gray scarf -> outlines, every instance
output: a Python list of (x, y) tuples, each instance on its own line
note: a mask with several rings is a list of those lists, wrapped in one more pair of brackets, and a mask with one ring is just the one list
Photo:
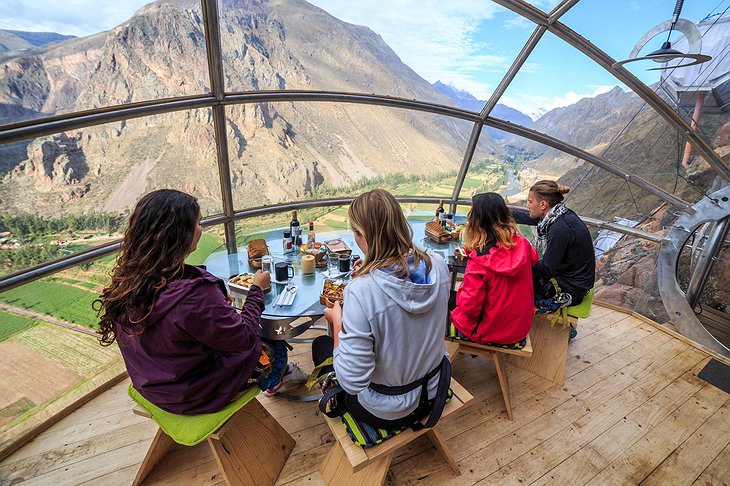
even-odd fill
[(537, 250), (540, 257), (542, 258), (547, 244), (547, 234), (550, 227), (560, 216), (566, 213), (568, 209), (564, 202), (561, 202), (552, 207), (544, 217), (537, 225)]

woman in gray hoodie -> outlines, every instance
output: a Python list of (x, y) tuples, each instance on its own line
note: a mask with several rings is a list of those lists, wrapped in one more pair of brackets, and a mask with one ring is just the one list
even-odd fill
[(344, 309), (338, 303), (324, 315), (332, 324), (335, 337), (321, 336), (313, 344), (315, 363), (323, 361), (328, 353), (333, 352), (333, 364), (339, 384), (345, 392), (344, 407), (357, 419), (377, 428), (396, 428), (409, 425), (429, 414), (430, 408), (419, 407), (421, 387), (394, 396), (373, 390), (379, 386), (400, 387), (423, 379), (431, 372), (435, 372), (427, 385), (429, 401), (435, 398), (439, 375), (438, 369), (445, 355), (443, 335), (448, 310), (449, 278), (447, 265), (441, 258), (428, 254), (414, 245), (412, 231), (397, 201), (388, 191), (377, 189), (358, 196), (349, 207), (348, 216), (357, 244), (365, 255), (364, 261), (353, 273), (353, 279), (344, 290)]

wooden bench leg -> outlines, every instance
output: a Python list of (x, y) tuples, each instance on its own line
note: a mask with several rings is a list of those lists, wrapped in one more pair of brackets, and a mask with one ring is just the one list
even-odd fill
[(209, 437), (208, 441), (225, 481), (229, 486), (240, 485), (274, 485), (295, 444), (295, 440), (285, 430), (266, 410), (257, 400), (253, 399), (230, 419), (215, 433)]
[(425, 434), (431, 441), (434, 446), (446, 461), (454, 472), (458, 475), (460, 475), (460, 470), (458, 465), (450, 452), (447, 447), (443, 439), (440, 435), (437, 430), (432, 428)]
[(387, 454), (354, 473), (353, 469), (339, 441), (335, 441), (334, 445), (320, 466), (320, 471), (325, 483), (329, 486), (381, 486), (385, 483), (387, 475), (392, 458), (392, 454)]
[(160, 428), (158, 428), (157, 432), (152, 442), (133, 482), (133, 486), (139, 486), (144, 480), (154, 468), (176, 444), (173, 439)]
[(565, 370), (567, 358), (569, 338), (569, 328), (556, 332), (551, 329), (549, 323), (542, 317), (536, 315), (529, 333), (533, 349), (533, 353), (531, 357), (508, 356), (508, 362), (558, 384), (563, 384), (565, 379)]
[(504, 364), (504, 359), (502, 353), (496, 352), (491, 352), (492, 355), (501, 390), (507, 413), (508, 419), (513, 420), (508, 379), (508, 378)]
[(455, 361), (459, 355), (460, 351), (460, 346), (459, 342), (446, 340), (445, 343), (446, 350), (449, 355), (449, 359), (451, 363), (455, 362)]

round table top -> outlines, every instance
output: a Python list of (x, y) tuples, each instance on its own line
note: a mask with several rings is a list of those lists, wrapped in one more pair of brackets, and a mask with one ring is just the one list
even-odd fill
[[(285, 254), (283, 250), (283, 229), (261, 232), (261, 237), (267, 241), (274, 263), (287, 262), (292, 265), (294, 276), (291, 280), (297, 287), (297, 293), (291, 305), (283, 306), (274, 304), (277, 297), (286, 287), (287, 282), (274, 282), (272, 273), (272, 290), (265, 295), (265, 309), (262, 315), (262, 320), (275, 321), (291, 320), (302, 317), (318, 318), (323, 315), (324, 307), (319, 301), (325, 278), (332, 277), (326, 268), (316, 268), (314, 275), (302, 275), (299, 252)], [(237, 253), (229, 254), (224, 250), (212, 253), (204, 262), (207, 270), (227, 282), (229, 278), (242, 273), (255, 273), (256, 269), (249, 266), (247, 256), (247, 246), (239, 247)], [(414, 240), (417, 246), (434, 251), (446, 260), (459, 245), (459, 240), (451, 240), (446, 243), (436, 243), (425, 237), (425, 223), (431, 220), (430, 216), (414, 214), (407, 219), (413, 230)], [(317, 240), (323, 242), (340, 238), (352, 249), (352, 255), (364, 256), (361, 250), (356, 246), (353, 233), (350, 229), (317, 233)]]

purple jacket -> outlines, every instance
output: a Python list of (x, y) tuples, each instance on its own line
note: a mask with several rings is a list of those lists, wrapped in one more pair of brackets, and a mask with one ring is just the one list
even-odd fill
[(154, 323), (137, 336), (126, 334), (120, 325), (116, 325), (117, 340), (133, 385), (147, 400), (168, 411), (180, 414), (195, 414), (217, 412), (229, 403), (236, 393), (245, 388), (261, 353), (261, 341), (258, 333), (260, 316), (264, 308), (264, 296), (261, 289), (252, 289), (240, 315), (226, 300), (226, 290), (222, 281), (202, 268), (186, 265), (183, 278), (171, 282), (162, 290), (147, 321)]

